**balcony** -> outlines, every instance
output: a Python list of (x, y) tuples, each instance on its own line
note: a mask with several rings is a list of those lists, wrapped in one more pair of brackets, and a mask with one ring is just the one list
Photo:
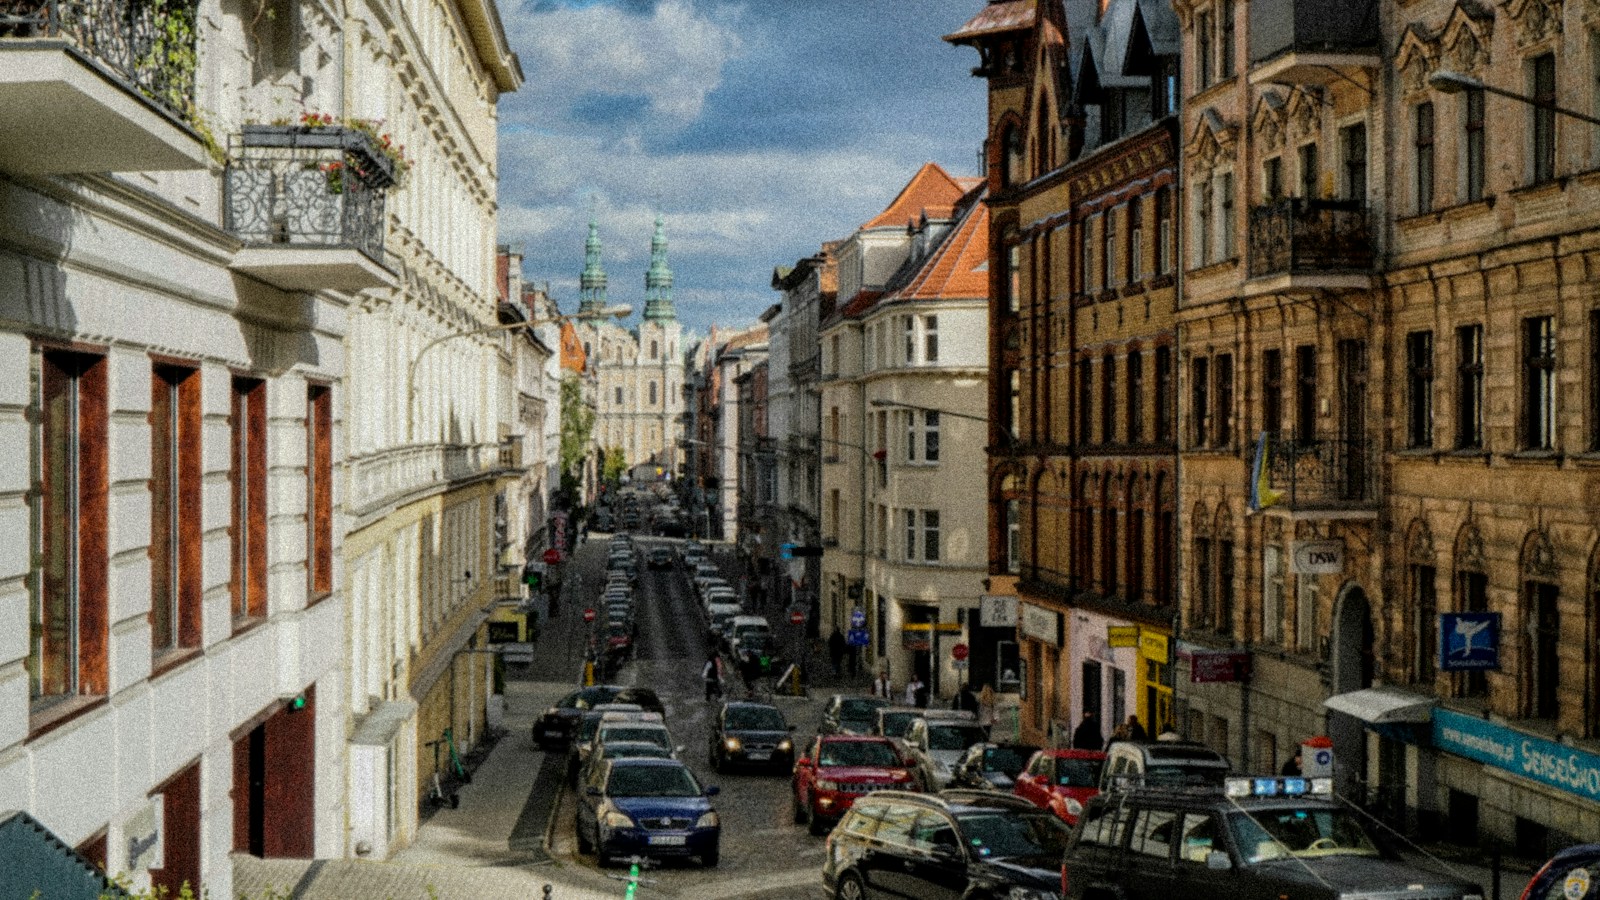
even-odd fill
[(370, 288), (392, 287), (398, 282), (385, 263), (385, 199), (395, 176), (393, 163), (362, 130), (338, 126), (285, 126), (249, 125), (236, 137), (224, 184), (224, 226), (243, 243), (229, 268), (287, 291), (339, 290), (352, 292)]
[(1372, 511), (1376, 506), (1377, 468), (1373, 442), (1369, 439), (1336, 437), (1305, 441), (1273, 438), (1270, 456), (1269, 483), (1272, 490), (1279, 492), (1278, 506), (1288, 511)]
[(1358, 201), (1306, 200), (1292, 197), (1256, 207), (1250, 210), (1247, 295), (1255, 295), (1299, 289), (1370, 289), (1375, 255), (1366, 205)]
[(1253, 0), (1249, 7), (1251, 84), (1278, 83), (1305, 85), (1325, 85), (1348, 78), (1352, 70), (1377, 71), (1382, 62), (1375, 5), (1338, 0)]
[(206, 146), (189, 124), (195, 85), (195, 0), (6, 0), (0, 0), (0, 171), (36, 175), (205, 169), (210, 163)]

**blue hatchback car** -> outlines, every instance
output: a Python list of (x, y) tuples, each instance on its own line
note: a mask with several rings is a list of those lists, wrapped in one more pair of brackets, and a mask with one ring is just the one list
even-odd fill
[(600, 866), (607, 866), (612, 860), (635, 855), (656, 858), (698, 857), (706, 868), (718, 865), (720, 854), (720, 821), (708, 798), (719, 792), (716, 786), (703, 787), (685, 764), (672, 759), (618, 758), (591, 767), (578, 795), (575, 828), (579, 852), (595, 852)]

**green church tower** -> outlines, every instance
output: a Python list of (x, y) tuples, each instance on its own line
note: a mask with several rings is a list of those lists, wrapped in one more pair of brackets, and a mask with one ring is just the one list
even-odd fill
[(676, 319), (672, 296), (673, 274), (667, 259), (667, 239), (665, 234), (663, 218), (659, 214), (655, 221), (655, 228), (651, 243), (651, 261), (645, 277), (646, 301), (643, 317), (645, 321), (671, 321)]

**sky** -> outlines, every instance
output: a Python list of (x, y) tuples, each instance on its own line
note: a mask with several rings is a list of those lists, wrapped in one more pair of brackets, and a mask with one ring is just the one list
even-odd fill
[(971, 76), (977, 52), (941, 41), (984, 7), (979, 0), (501, 0), (502, 18), (527, 80), (519, 92), (500, 97), (499, 241), (524, 244), (524, 276), (532, 283), (548, 282), (563, 311), (575, 310), (588, 220), (594, 216), (604, 245), (610, 302), (631, 304), (638, 321), (655, 214), (666, 219), (676, 312), (687, 330), (747, 326), (780, 297), (771, 287), (772, 270), (816, 253), (822, 242), (846, 237), (889, 204), (922, 163), (934, 160), (955, 176), (976, 175), (986, 113), (985, 83)]

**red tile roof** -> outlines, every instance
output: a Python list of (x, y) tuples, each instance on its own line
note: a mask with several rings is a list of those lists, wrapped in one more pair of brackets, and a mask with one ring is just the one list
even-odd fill
[(561, 326), (561, 336), (560, 357), (562, 369), (581, 374), (586, 368), (587, 358), (581, 341), (571, 321), (562, 321)]
[(841, 317), (852, 317), (860, 314), (873, 306), (878, 300), (884, 296), (884, 291), (864, 290), (859, 292), (842, 305), (838, 312)]
[(1026, 29), (1035, 24), (1037, 0), (991, 0), (988, 6), (959, 30), (944, 37), (945, 41), (956, 43), (969, 42), (977, 38), (1002, 32)]
[(930, 162), (924, 164), (887, 208), (863, 226), (863, 230), (888, 226), (903, 227), (918, 220), (925, 211), (933, 218), (948, 217), (954, 206), (966, 191), (959, 182), (936, 163)]
[(950, 299), (974, 299), (987, 298), (989, 294), (988, 254), (989, 220), (988, 206), (976, 197), (961, 220), (943, 240), (908, 283), (891, 298), (890, 302)]

